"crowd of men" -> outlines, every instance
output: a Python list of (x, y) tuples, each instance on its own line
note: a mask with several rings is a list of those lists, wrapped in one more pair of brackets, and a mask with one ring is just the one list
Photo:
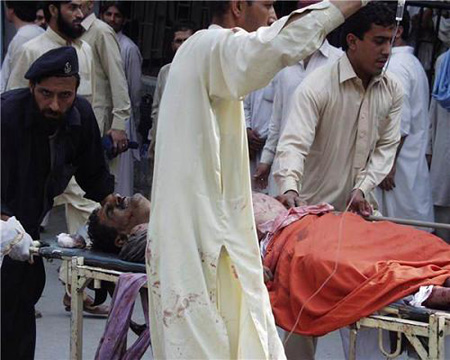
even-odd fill
[[(94, 13), (95, 1), (5, 1), (6, 16), (18, 31), (11, 41), (1, 69), (2, 115), (2, 223), (9, 223), (20, 234), (39, 240), (39, 230), (54, 205), (65, 205), (68, 232), (75, 233), (101, 203), (124, 208), (130, 205), (114, 192), (126, 196), (133, 195), (133, 162), (139, 160), (139, 152), (129, 149), (131, 143), (150, 141), (149, 159), (154, 167), (146, 262), (150, 285), (159, 284), (149, 292), (152, 346), (156, 358), (284, 358), (286, 351), (292, 359), (299, 353), (314, 358), (315, 338), (303, 338), (291, 357), (278, 336), (262, 276), (262, 268), (251, 204), (251, 189), (275, 196), (288, 208), (327, 202), (339, 211), (349, 210), (366, 217), (377, 211), (386, 216), (450, 224), (450, 50), (440, 55), (431, 92), (425, 71), (410, 46), (410, 20), (407, 11), (399, 27), (396, 27), (395, 6), (378, 1), (298, 1), (299, 10), (277, 21), (272, 1), (214, 1), (211, 5), (212, 24), (208, 30), (197, 31), (193, 23), (174, 27), (172, 45), (174, 61), (159, 70), (151, 116), (154, 123), (148, 137), (138, 138), (136, 131), (140, 119), (142, 57), (136, 44), (122, 32), (129, 16), (124, 2), (103, 2), (98, 16)], [(35, 343), (35, 305), (42, 293), (46, 276), (40, 257), (32, 265), (12, 253), (2, 261), (2, 357), (6, 359), (33, 359)], [(168, 327), (165, 306), (185, 299), (192, 307)], [(341, 49), (332, 46), (324, 37), (341, 24)], [(450, 232), (442, 229), (435, 232), (450, 243)], [(125, 228), (136, 225), (136, 219), (121, 219)], [(99, 312), (85, 300), (85, 311)], [(61, 268), (61, 280), (67, 283), (66, 270)], [(175, 343), (181, 334), (192, 334)], [(217, 324), (204, 332), (205, 324)], [(113, 210), (103, 215), (112, 218)]]

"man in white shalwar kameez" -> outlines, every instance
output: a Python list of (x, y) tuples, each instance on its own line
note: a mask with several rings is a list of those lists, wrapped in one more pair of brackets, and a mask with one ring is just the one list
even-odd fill
[(153, 352), (156, 359), (285, 359), (282, 343), (277, 334), (268, 295), (263, 282), (263, 274), (253, 217), (246, 132), (242, 100), (250, 92), (267, 85), (278, 71), (301, 60), (320, 47), (326, 35), (362, 6), (359, 1), (342, 1), (324, 2), (296, 12), (274, 23), (271, 27), (248, 33), (265, 23), (273, 1), (211, 2), (216, 8), (213, 24), (208, 30), (199, 31), (181, 46), (172, 63), (160, 110), (156, 146), (155, 169), (152, 193), (152, 205), (146, 257), (149, 282), (150, 323)]
[(401, 141), (393, 167), (387, 177), (376, 190), (376, 195), (381, 213), (385, 216), (433, 222), (434, 218), (430, 177), (425, 155), (428, 142), (429, 121), (428, 117), (429, 93), (428, 79), (421, 63), (414, 55), (414, 48), (407, 45), (409, 29), (409, 15), (406, 11), (402, 24), (399, 28), (388, 67), (388, 71), (395, 75), (402, 85), (405, 94), (402, 107), (401, 122)]
[[(430, 139), (429, 148), (427, 153), (431, 158), (430, 172), (435, 214), (435, 221), (442, 223), (450, 223), (450, 111), (444, 107), (439, 101), (432, 97), (429, 110), (430, 128)], [(450, 56), (450, 49), (437, 59), (435, 67), (437, 76), (440, 72), (449, 70), (443, 68), (444, 58)], [(450, 231), (446, 229), (436, 229), (435, 234), (440, 237), (450, 244)]]

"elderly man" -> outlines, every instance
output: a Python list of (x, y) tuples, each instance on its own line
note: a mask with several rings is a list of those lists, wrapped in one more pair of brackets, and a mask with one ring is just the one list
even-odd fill
[[(1, 208), (2, 220), (7, 221), (9, 217), (15, 216), (29, 235), (34, 239), (39, 239), (39, 225), (47, 211), (52, 207), (54, 197), (62, 193), (73, 175), (86, 193), (87, 197), (99, 203), (113, 191), (114, 181), (105, 164), (100, 136), (96, 120), (90, 104), (83, 98), (76, 95), (80, 82), (77, 54), (74, 47), (59, 47), (44, 54), (34, 62), (24, 76), (30, 83), (29, 87), (3, 93), (1, 100), (1, 149), (2, 153)], [(34, 359), (35, 329), (34, 307), (44, 289), (45, 277), (44, 266), (41, 258), (36, 258), (33, 264), (15, 261), (5, 256), (1, 273), (1, 327), (2, 359)]]
[[(126, 132), (127, 122), (131, 115), (131, 108), (130, 99), (119, 46), (114, 30), (104, 22), (96, 18), (94, 11), (94, 1), (81, 0), (84, 19), (81, 24), (83, 31), (81, 39), (87, 42), (91, 47), (93, 52), (94, 66), (95, 97), (92, 105), (98, 122), (101, 134), (109, 134), (111, 137), (115, 146), (122, 150), (126, 150), (128, 141)], [(116, 175), (116, 189), (121, 179), (119, 179), (120, 158), (114, 158), (110, 163), (111, 172)]]
[(0, 92), (5, 91), (13, 65), (12, 61), (23, 44), (32, 39), (40, 35), (44, 32), (40, 27), (34, 24), (34, 20), (36, 16), (36, 1), (5, 1), (6, 9), (6, 17), (14, 26), (17, 32), (11, 41), (8, 47), (8, 50), (2, 65), (1, 75)]
[(156, 141), (155, 170), (152, 191), (152, 214), (149, 225), (147, 256), (147, 269), (149, 276), (150, 318), (153, 351), (156, 358), (237, 358), (284, 359), (284, 351), (276, 330), (267, 293), (263, 283), (262, 268), (253, 221), (248, 155), (242, 100), (250, 92), (267, 85), (278, 71), (301, 60), (320, 47), (326, 34), (361, 7), (361, 2), (349, 1), (324, 2), (298, 11), (268, 27), (258, 28), (267, 23), (273, 5), (273, 1), (213, 1), (213, 25), (207, 30), (197, 32), (180, 47), (172, 63), (160, 108)]
[[(117, 1), (110, 1), (105, 3), (101, 10), (101, 16), (102, 20), (112, 27), (116, 33), (120, 48), (125, 74), (127, 81), (132, 110), (132, 118), (127, 123), (126, 132), (130, 140), (137, 141), (136, 128), (140, 120), (140, 112), (142, 73), (141, 69), (142, 65), (142, 57), (138, 46), (128, 37), (123, 32), (123, 27), (128, 19), (127, 12), (129, 4)], [(133, 194), (134, 176), (134, 166), (133, 159), (140, 160), (139, 154), (138, 150), (126, 152), (120, 155), (120, 165), (118, 183), (116, 187), (116, 191), (125, 196), (129, 196)]]

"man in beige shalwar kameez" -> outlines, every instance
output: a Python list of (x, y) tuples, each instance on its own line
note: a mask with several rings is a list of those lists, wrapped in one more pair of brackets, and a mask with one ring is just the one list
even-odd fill
[(250, 92), (267, 85), (277, 72), (286, 66), (294, 64), (312, 53), (321, 46), (326, 35), (362, 6), (359, 1), (344, 1), (324, 2), (296, 12), (276, 22), (269, 28), (265, 27), (248, 34), (266, 22), (273, 5), (273, 1), (231, 1), (224, 4), (215, 1), (216, 10), (212, 26), (207, 30), (198, 32), (185, 42), (175, 56), (161, 103), (156, 144), (155, 168), (147, 253), (147, 271), (149, 276), (150, 314), (152, 345), (155, 359), (285, 359), (282, 343), (277, 334), (269, 300), (263, 281), (263, 274), (253, 217), (246, 132), (242, 100)]

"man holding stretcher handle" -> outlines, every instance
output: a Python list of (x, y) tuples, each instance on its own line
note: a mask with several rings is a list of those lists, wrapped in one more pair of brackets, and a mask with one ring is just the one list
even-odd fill
[[(12, 215), (19, 221), (18, 232), (23, 228), (32, 239), (39, 239), (39, 226), (44, 216), (53, 205), (53, 198), (62, 193), (73, 175), (86, 193), (86, 197), (101, 203), (114, 189), (114, 178), (109, 172), (105, 162), (100, 134), (96, 120), (90, 104), (76, 93), (80, 82), (77, 53), (73, 47), (61, 47), (45, 53), (32, 64), (25, 76), (29, 81), (29, 87), (6, 92), (1, 95), (1, 219), (6, 222)], [(33, 264), (14, 260), (5, 255), (1, 270), (1, 359), (34, 359), (36, 330), (34, 306), (40, 298), (45, 282), (45, 272), (41, 257), (35, 258)]]

